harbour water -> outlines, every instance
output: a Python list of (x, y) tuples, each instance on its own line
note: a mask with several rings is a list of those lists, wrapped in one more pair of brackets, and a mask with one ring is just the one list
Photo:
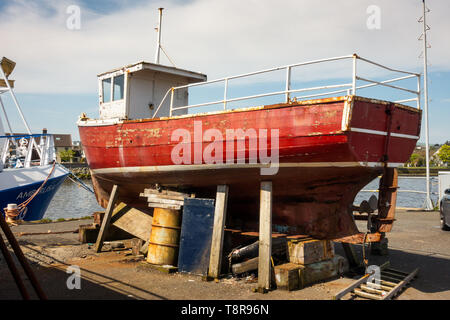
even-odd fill
[[(59, 218), (79, 218), (91, 215), (95, 211), (105, 210), (97, 204), (94, 194), (91, 193), (69, 180), (66, 180), (55, 195), (46, 212), (45, 218), (55, 220)], [(425, 199), (425, 194), (414, 193), (398, 192), (397, 207), (421, 208)], [(425, 177), (399, 177), (399, 190), (409, 190), (426, 191)], [(360, 192), (355, 199), (355, 205), (359, 205), (364, 200), (368, 200), (372, 194), (377, 195), (377, 193), (371, 192)], [(367, 185), (363, 190), (374, 190), (378, 188), (379, 180), (378, 178)], [(438, 192), (438, 181), (436, 177), (432, 177), (431, 182), (431, 189), (432, 193)], [(431, 199), (435, 205), (438, 197), (436, 194), (432, 194)], [(85, 180), (84, 183), (92, 188), (92, 184), (89, 180)]]

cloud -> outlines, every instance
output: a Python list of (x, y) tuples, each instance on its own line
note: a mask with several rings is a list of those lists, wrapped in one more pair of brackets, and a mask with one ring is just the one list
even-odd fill
[[(421, 2), (406, 0), (390, 1), (386, 0), (308, 1), (233, 0), (221, 1), (197, 0), (186, 3), (178, 1), (150, 2), (118, 0), (89, 7), (89, 2), (42, 0), (37, 2), (21, 0), (3, 7), (0, 14), (1, 54), (17, 61), (14, 77), (17, 81), (17, 91), (32, 93), (80, 93), (97, 92), (96, 74), (104, 71), (141, 60), (153, 61), (156, 41), (157, 7), (165, 7), (163, 19), (163, 45), (178, 67), (206, 73), (209, 79), (308, 60), (350, 54), (354, 52), (384, 64), (410, 70), (420, 71), (422, 61), (418, 57), (421, 51), (421, 44), (417, 39), (421, 32), (421, 27), (417, 20), (421, 14)], [(450, 26), (447, 14), (450, 4), (447, 0), (430, 1), (431, 12), (427, 21), (431, 28), (429, 37), (432, 47), (428, 53), (433, 69), (450, 70), (450, 42), (445, 38)], [(81, 9), (81, 29), (72, 31), (66, 27), (67, 7), (77, 3)], [(369, 5), (380, 6), (381, 28), (377, 30), (369, 30), (365, 24), (369, 16), (365, 11)], [(321, 76), (330, 76), (325, 72), (321, 72)]]

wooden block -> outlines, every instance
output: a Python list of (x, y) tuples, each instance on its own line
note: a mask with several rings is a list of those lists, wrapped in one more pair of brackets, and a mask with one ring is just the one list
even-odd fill
[(148, 205), (149, 207), (158, 208), (169, 209), (176, 210), (180, 210), (181, 208), (181, 206), (179, 205), (168, 204), (156, 203), (149, 203)]
[(129, 206), (124, 203), (119, 203), (115, 208), (111, 219), (111, 223), (115, 226), (135, 236), (136, 237), (146, 241), (150, 238), (152, 222), (153, 218), (148, 214), (144, 212)]
[(292, 240), (288, 241), (288, 248), (289, 262), (300, 264), (309, 264), (318, 262), (326, 260), (333, 258), (334, 254), (334, 246), (331, 241), (327, 240), (305, 239), (307, 240)]
[(331, 259), (327, 260), (305, 265), (299, 265), (299, 278), (300, 288), (322, 281), (338, 276), (340, 276), (348, 270), (348, 264), (346, 259), (341, 256), (337, 255)]
[(144, 192), (139, 195), (142, 197), (146, 197), (150, 195), (165, 195), (177, 197), (182, 197), (184, 200), (184, 198), (193, 197), (193, 195), (192, 194), (188, 194), (175, 191), (167, 190), (148, 189), (144, 189)]
[(290, 263), (275, 266), (275, 277), (277, 288), (278, 289), (291, 291), (294, 290), (299, 289), (299, 271), (300, 267), (298, 264)]

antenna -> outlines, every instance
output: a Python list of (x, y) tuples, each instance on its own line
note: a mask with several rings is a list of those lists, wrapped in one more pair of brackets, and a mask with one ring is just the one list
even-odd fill
[(425, 1), (426, 0), (422, 0), (423, 4), (423, 17), (418, 21), (423, 23), (423, 33), (419, 40), (423, 40), (423, 53), (424, 75), (423, 79), (424, 97), (425, 126), (426, 159), (426, 197), (424, 205), (423, 205), (426, 210), (433, 210), (433, 205), (430, 196), (430, 179), (429, 156), (429, 135), (428, 106), (427, 67), (427, 51), (428, 47), (427, 40), (427, 30), (430, 29), (426, 23), (426, 13), (430, 11), (426, 6)]
[(161, 41), (161, 34), (162, 16), (162, 12), (164, 8), (158, 8), (159, 12), (159, 23), (157, 28), (157, 44), (155, 58), (155, 63), (158, 64), (159, 64), (160, 55)]
[(154, 29), (156, 29), (158, 34), (157, 37), (157, 42), (155, 58), (155, 64), (160, 64), (160, 50), (162, 50), (165, 55), (173, 66), (175, 67), (175, 65), (171, 58), (168, 55), (161, 44), (161, 36), (162, 16), (162, 10), (163, 12), (164, 8), (158, 8), (159, 12), (159, 24), (157, 28)]

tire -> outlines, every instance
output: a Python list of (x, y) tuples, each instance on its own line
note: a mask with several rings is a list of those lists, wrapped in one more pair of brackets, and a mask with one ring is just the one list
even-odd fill
[(440, 219), (441, 229), (445, 231), (450, 231), (450, 227), (446, 224), (445, 216), (441, 210), (440, 215)]

